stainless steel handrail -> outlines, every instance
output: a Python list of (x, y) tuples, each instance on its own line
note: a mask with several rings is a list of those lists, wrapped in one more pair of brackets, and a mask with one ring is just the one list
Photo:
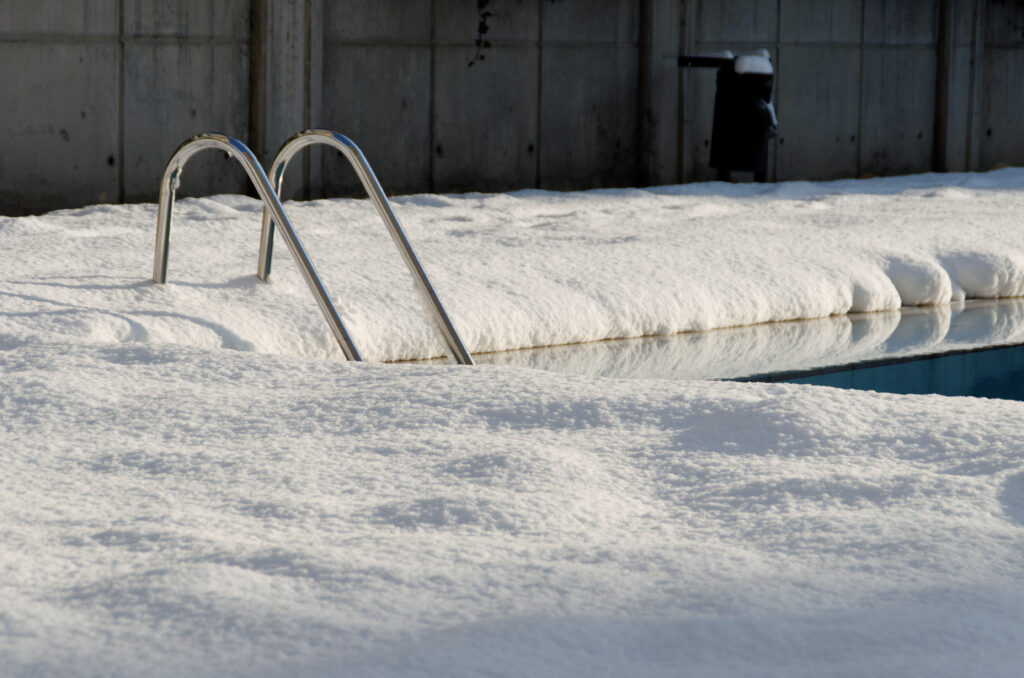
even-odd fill
[(175, 152), (167, 164), (160, 183), (159, 204), (153, 279), (155, 283), (162, 284), (166, 283), (173, 203), (185, 163), (195, 154), (206, 149), (220, 149), (240, 162), (257, 191), (264, 204), (265, 213), (273, 214), (273, 218), (283, 226), (286, 242), (343, 352), (348, 360), (360, 361), (361, 357), (335, 308), (312, 263), (308, 257), (262, 167), (250, 149), (241, 141), (222, 134), (200, 134), (184, 142)]
[[(472, 357), (464, 345), (412, 248), (381, 186), (364, 155), (355, 143), (345, 136), (329, 130), (311, 129), (297, 134), (284, 143), (278, 152), (271, 166), (271, 174), (274, 190), (280, 195), (285, 171), (289, 162), (298, 151), (315, 144), (326, 144), (339, 150), (350, 163), (386, 225), (408, 268), (424, 296), (439, 330), (458, 364), (473, 365)], [(270, 273), (276, 213), (264, 208), (258, 269), (258, 277), (265, 280)]]

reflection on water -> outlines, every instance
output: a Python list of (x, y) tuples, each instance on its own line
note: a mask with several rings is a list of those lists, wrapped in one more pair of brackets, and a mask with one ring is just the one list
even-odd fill
[(581, 375), (641, 378), (697, 379), (725, 379), (777, 372), (804, 370), (856, 362), (1024, 342), (1024, 298), (976, 301), (936, 307), (910, 307), (897, 311), (837, 316), (812, 320), (764, 324), (711, 331), (474, 355), (476, 363), (520, 366)]

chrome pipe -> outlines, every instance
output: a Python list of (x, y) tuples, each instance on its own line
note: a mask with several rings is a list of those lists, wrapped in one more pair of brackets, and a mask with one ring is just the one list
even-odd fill
[(222, 134), (200, 134), (184, 142), (175, 152), (165, 168), (160, 184), (158, 218), (153, 279), (155, 283), (162, 284), (166, 283), (172, 218), (174, 200), (184, 166), (193, 155), (205, 149), (217, 149), (225, 152), (242, 165), (264, 204), (265, 213), (272, 214), (274, 221), (282, 226), (286, 242), (292, 254), (343, 352), (348, 360), (360, 361), (361, 357), (343, 323), (315, 269), (285, 213), (281, 204), (262, 167), (250, 149), (241, 141)]
[[(345, 136), (329, 130), (311, 129), (297, 134), (283, 144), (271, 165), (272, 187), (280, 195), (286, 168), (291, 159), (302, 149), (317, 144), (326, 144), (340, 151), (352, 166), (386, 226), (406, 265), (424, 296), (436, 325), (458, 364), (472, 365), (473, 361), (439, 299), (400, 224), (379, 182), (362, 152), (354, 142)], [(263, 220), (258, 268), (258, 276), (265, 281), (270, 273), (276, 214), (265, 208), (263, 214)]]

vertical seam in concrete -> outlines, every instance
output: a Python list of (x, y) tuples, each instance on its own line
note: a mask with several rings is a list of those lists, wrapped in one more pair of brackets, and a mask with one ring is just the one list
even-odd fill
[[(782, 68), (781, 49), (782, 0), (777, 0), (776, 5), (776, 29), (775, 52), (776, 59), (775, 70), (775, 80), (774, 87), (776, 93), (780, 91), (780, 84)], [(772, 160), (772, 180), (778, 182), (778, 170), (779, 140), (773, 142), (775, 151)], [(774, 96), (774, 105), (778, 108), (779, 100), (779, 96)], [(781, 139), (782, 135), (781, 130), (777, 138)], [(781, 111), (776, 110), (776, 116)]]
[(428, 97), (428, 153), (427, 157), (428, 181), (428, 189), (432, 194), (435, 190), (435, 169), (434, 165), (436, 138), (435, 126), (436, 122), (435, 102), (436, 62), (436, 4), (431, 0), (430, 5), (430, 43), (429, 66)]
[(250, 79), (249, 106), (249, 135), (250, 147), (260, 159), (266, 155), (265, 143), (266, 81), (266, 19), (265, 0), (250, 0)]
[(856, 177), (860, 177), (862, 173), (862, 161), (864, 118), (864, 80), (865, 52), (866, 0), (861, 1), (861, 20), (859, 54), (858, 97), (857, 133), (856, 150)]
[(308, 129), (311, 125), (312, 66), (312, 37), (313, 33), (312, 22), (312, 0), (306, 0), (305, 4), (304, 29), (305, 37), (304, 62), (303, 66), (304, 88), (303, 93), (304, 97), (303, 104), (303, 125)]
[(537, 44), (538, 51), (537, 76), (536, 136), (535, 145), (535, 188), (541, 188), (541, 156), (542, 152), (543, 92), (544, 46), (544, 17), (543, 0), (537, 0), (538, 31)]
[[(303, 96), (303, 128), (308, 130), (311, 126), (312, 65), (312, 0), (305, 0), (304, 7)], [(302, 195), (304, 200), (309, 200), (313, 189), (310, 185), (312, 160), (312, 153), (306, 152), (304, 156), (303, 169), (303, 190)]]
[(974, 126), (974, 103), (976, 87), (976, 75), (977, 71), (976, 64), (976, 45), (977, 41), (979, 8), (980, 0), (974, 0), (973, 5), (970, 49), (969, 70), (968, 102), (966, 118), (966, 135), (965, 144), (964, 171), (970, 171), (972, 167), (972, 161)]
[[(988, 56), (988, 2), (978, 2), (978, 38), (979, 52), (978, 57), (982, 60), (977, 72), (981, 73), (980, 86), (985, 87), (991, 80), (991, 60)], [(991, 167), (985, 167), (981, 165), (984, 139), (988, 138), (988, 123), (992, 121), (988, 114), (991, 108), (992, 96), (982, 96), (979, 107), (981, 111), (975, 128), (978, 132), (978, 143), (974, 144), (974, 152), (978, 159), (975, 167), (980, 171), (988, 171)]]
[[(325, 10), (323, 0), (309, 0), (308, 69), (307, 83), (309, 102), (308, 118), (306, 128), (325, 127), (323, 103), (325, 49), (324, 45), (325, 25)], [(334, 159), (324, 149), (320, 153), (309, 153), (309, 199), (325, 197), (324, 174), (325, 163)]]
[(636, 152), (634, 162), (634, 184), (646, 186), (651, 184), (653, 153), (651, 146), (651, 134), (652, 84), (652, 70), (654, 66), (653, 45), (653, 25), (652, 18), (653, 8), (650, 0), (641, 0), (638, 9), (638, 19), (639, 31), (637, 48), (638, 52), (638, 65), (636, 101), (636, 120), (634, 132), (634, 145)]
[(936, 70), (932, 150), (932, 170), (938, 172), (948, 171), (948, 126), (951, 71), (953, 67), (953, 52), (955, 48), (954, 36), (955, 30), (954, 26), (956, 6), (955, 0), (938, 0), (938, 24), (936, 34)]
[(118, 202), (123, 203), (126, 195), (125, 178), (125, 166), (126, 162), (125, 153), (125, 49), (125, 13), (124, 0), (118, 0), (118, 30), (119, 64), (118, 107)]
[[(692, 91), (692, 79), (690, 69), (677, 67), (679, 88), (679, 127), (677, 143), (677, 159), (678, 179), (680, 183), (693, 180), (696, 175), (689, 150), (688, 134), (692, 136), (692, 126), (688, 124), (688, 99)], [(701, 5), (700, 0), (685, 0), (682, 8), (680, 24), (680, 49), (683, 54), (697, 54), (698, 20)]]
[[(683, 183), (684, 177), (683, 155), (685, 146), (685, 80), (684, 69), (677, 66), (677, 100), (675, 166), (675, 183)], [(687, 31), (687, 23), (690, 1), (682, 0), (679, 21), (677, 28), (679, 35), (679, 54), (687, 53), (686, 35)]]

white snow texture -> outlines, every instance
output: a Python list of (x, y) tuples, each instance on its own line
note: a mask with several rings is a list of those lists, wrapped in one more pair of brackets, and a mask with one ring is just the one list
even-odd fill
[[(347, 364), (282, 245), (269, 284), (254, 279), (260, 203), (237, 195), (178, 201), (167, 286), (151, 283), (155, 205), (99, 206), (0, 222), (0, 676), (175, 676), (1016, 676), (1024, 654), (1024, 403), (938, 396), (901, 396), (794, 385), (570, 376), (513, 366)], [(815, 361), (855, 334), (871, 345), (897, 341), (895, 308), (1024, 294), (1023, 170), (768, 186), (711, 184), (586, 192), (404, 197), (395, 209), (469, 349), (478, 352), (814, 318), (823, 338), (794, 324), (766, 324), (729, 349), (741, 364), (773, 360), (762, 337)], [(444, 345), (425, 318), (400, 259), (367, 201), (338, 199), (285, 205), (365, 357), (377, 361), (440, 356)], [(721, 344), (693, 340), (692, 361), (734, 370)], [(1019, 336), (1020, 310), (988, 315), (1002, 339)], [(954, 306), (940, 314), (935, 343), (945, 339)]]
[(765, 56), (759, 55), (742, 55), (736, 58), (734, 65), (735, 72), (739, 74), (754, 74), (769, 75), (773, 74), (773, 67), (770, 59)]

